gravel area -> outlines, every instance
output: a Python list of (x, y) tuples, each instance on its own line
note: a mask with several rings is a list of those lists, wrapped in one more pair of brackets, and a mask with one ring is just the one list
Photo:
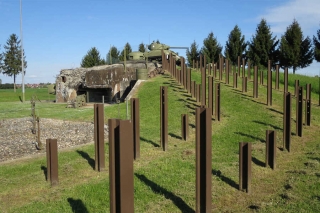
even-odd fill
[[(57, 139), (58, 145), (58, 149), (61, 149), (83, 144), (92, 143), (94, 140), (94, 124), (85, 122), (76, 122), (42, 118), (40, 121), (40, 139), (43, 145), (44, 149), (40, 150), (37, 150), (36, 145), (36, 141), (37, 134), (32, 134), (32, 118), (28, 117), (29, 118), (12, 119), (0, 120), (0, 162), (38, 154), (45, 152), (45, 147), (46, 139), (52, 138), (53, 139)], [(105, 139), (107, 136), (107, 129), (105, 125)]]

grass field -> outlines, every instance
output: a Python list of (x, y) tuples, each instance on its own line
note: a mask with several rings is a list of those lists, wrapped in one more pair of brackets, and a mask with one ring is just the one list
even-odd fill
[[(248, 93), (241, 93), (241, 80), (237, 90), (229, 85), (221, 84), (221, 121), (212, 121), (212, 212), (317, 212), (320, 208), (320, 107), (316, 105), (318, 98), (317, 94), (313, 92), (311, 126), (303, 126), (303, 137), (295, 136), (295, 99), (292, 100), (293, 106), (291, 153), (282, 150), (282, 131), (283, 91), (273, 91), (273, 106), (266, 106), (266, 86), (259, 86), (259, 98), (252, 99), (252, 82), (248, 82)], [(195, 108), (199, 106), (178, 83), (166, 74), (149, 80), (142, 84), (135, 96), (140, 99), (141, 158), (134, 162), (134, 192), (135, 212), (195, 212)], [(0, 164), (0, 212), (109, 212), (109, 183), (108, 170), (99, 173), (93, 170), (94, 150), (93, 144), (77, 148), (59, 152), (59, 186), (51, 187), (45, 180), (44, 169), (47, 164), (44, 156)], [(54, 104), (40, 101), (36, 103), (37, 112), (41, 117), (85, 121), (93, 121), (93, 108), (81, 108), (77, 109), (65, 108), (65, 104)], [(252, 142), (252, 192), (248, 194), (238, 190), (239, 182), (238, 173), (238, 142)], [(168, 151), (163, 152), (160, 146), (160, 115), (159, 88), (162, 85), (168, 86), (169, 114), (169, 134)], [(0, 101), (0, 119), (30, 116), (30, 103), (20, 103), (8, 98), (9, 102)], [(265, 133), (269, 129), (277, 132), (276, 170), (264, 167), (265, 155)], [(126, 103), (105, 107), (105, 122), (110, 118), (126, 119)], [(189, 141), (181, 141), (180, 118), (183, 113), (189, 113)], [(200, 83), (200, 72), (192, 72), (192, 79)], [(108, 146), (105, 147), (106, 161), (108, 161)], [(294, 88), (290, 86), (289, 91), (293, 92)]]

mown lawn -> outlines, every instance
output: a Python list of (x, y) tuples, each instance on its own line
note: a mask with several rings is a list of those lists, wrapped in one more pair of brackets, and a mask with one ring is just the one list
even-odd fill
[[(317, 94), (313, 94), (311, 127), (303, 126), (303, 138), (295, 136), (295, 102), (293, 98), (292, 125), (292, 149), (290, 153), (282, 149), (282, 113), (283, 95), (282, 91), (273, 91), (273, 106), (266, 106), (266, 86), (259, 86), (259, 98), (252, 99), (252, 81), (248, 85), (248, 93), (241, 93), (241, 79), (237, 90), (232, 87), (232, 77), (228, 86), (221, 82), (221, 122), (212, 120), (212, 212), (317, 212), (320, 208), (320, 137), (319, 133), (320, 123), (320, 107), (316, 105)], [(135, 212), (195, 212), (195, 107), (199, 106), (181, 86), (167, 74), (149, 80), (143, 84), (135, 95), (140, 101), (141, 158), (134, 162), (134, 192)], [(0, 164), (0, 212), (109, 212), (108, 146), (105, 147), (107, 171), (99, 173), (93, 170), (94, 148), (92, 144), (71, 150), (59, 152), (59, 186), (51, 187), (45, 180), (44, 170), (46, 165), (45, 156)], [(64, 104), (56, 104), (36, 102), (37, 111), (41, 117), (71, 120), (93, 121), (93, 109), (89, 107), (76, 109), (66, 108)], [(239, 182), (238, 172), (239, 142), (252, 142), (252, 192), (248, 194), (238, 190)], [(160, 147), (160, 114), (159, 91), (161, 85), (168, 86), (169, 114), (169, 150), (164, 153)], [(265, 133), (269, 129), (277, 132), (277, 153), (275, 170), (265, 167)], [(1, 119), (30, 116), (30, 103), (0, 103)], [(105, 122), (110, 118), (126, 118), (126, 103), (105, 107)], [(189, 141), (181, 141), (180, 118), (183, 113), (189, 114)], [(192, 72), (192, 79), (200, 83), (200, 72)], [(295, 91), (291, 85), (288, 91)]]

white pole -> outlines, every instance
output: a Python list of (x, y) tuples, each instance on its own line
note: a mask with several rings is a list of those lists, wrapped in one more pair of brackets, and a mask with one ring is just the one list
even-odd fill
[(21, 45), (21, 53), (22, 69), (22, 96), (23, 96), (22, 100), (24, 103), (25, 99), (25, 95), (24, 78), (24, 56), (23, 51), (24, 53), (23, 44), (23, 40), (22, 23), (22, 0), (20, 0), (20, 29)]

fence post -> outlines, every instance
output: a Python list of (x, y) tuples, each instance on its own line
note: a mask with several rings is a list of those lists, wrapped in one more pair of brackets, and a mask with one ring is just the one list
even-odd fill
[(167, 87), (165, 86), (161, 86), (160, 89), (160, 129), (160, 146), (162, 147), (163, 151), (166, 151), (167, 149), (168, 137), (168, 104), (167, 91)]
[(248, 193), (252, 192), (251, 191), (251, 159), (252, 161), (251, 152), (251, 143), (241, 142), (239, 144), (239, 189), (239, 190), (243, 191), (244, 190)]
[(58, 152), (57, 139), (46, 139), (46, 149), (47, 167), (47, 180), (50, 180), (52, 186), (58, 185), (59, 181), (58, 180)]
[(104, 108), (103, 104), (94, 104), (94, 135), (95, 155), (95, 170), (99, 171), (99, 172), (104, 170), (105, 168), (105, 161), (104, 142)]
[(134, 158), (135, 160), (140, 158), (140, 120), (139, 103), (139, 99), (137, 98), (132, 98), (130, 99), (131, 103), (131, 119), (133, 130), (133, 146)]
[(211, 140), (212, 136), (212, 126), (211, 113), (209, 109), (200, 107), (202, 108), (196, 108), (196, 212), (211, 212), (212, 198), (211, 186), (212, 182), (211, 178), (212, 174), (212, 144)]

